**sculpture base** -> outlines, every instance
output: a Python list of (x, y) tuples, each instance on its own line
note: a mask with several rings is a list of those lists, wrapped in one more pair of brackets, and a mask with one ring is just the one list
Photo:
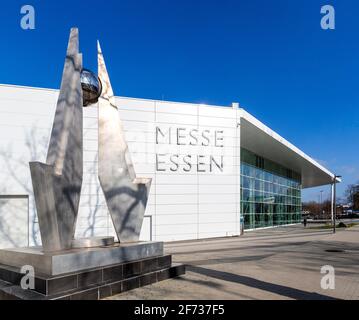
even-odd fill
[(72, 240), (72, 248), (85, 248), (102, 247), (114, 245), (115, 241), (114, 242), (114, 237), (110, 236), (105, 236), (107, 237), (100, 237), (80, 238)]
[(0, 264), (15, 267), (21, 267), (27, 265), (31, 265), (34, 269), (36, 274), (43, 274), (52, 276), (94, 268), (102, 267), (115, 264), (154, 257), (163, 255), (163, 242), (137, 242), (124, 244), (116, 243), (111, 246), (103, 247), (72, 249), (64, 251), (52, 252), (43, 252), (41, 247), (32, 247), (8, 249), (0, 250)]
[[(40, 247), (0, 250), (0, 299), (49, 300), (73, 300), (86, 299), (95, 300), (100, 299), (136, 288), (184, 274), (185, 270), (184, 265), (172, 264), (172, 259), (170, 255), (163, 255), (163, 242), (141, 242), (126, 244), (115, 244), (111, 246), (99, 248), (73, 249), (60, 252), (44, 253)], [(21, 288), (21, 280), (25, 276), (21, 271), (21, 267), (26, 265), (34, 266), (35, 271), (34, 288), (30, 290)]]
[(98, 268), (90, 269), (85, 271), (67, 274), (55, 277), (47, 276), (35, 275), (35, 288), (32, 290), (25, 290), (20, 287), (21, 280), (24, 275), (20, 273), (20, 269), (12, 267), (0, 265), (0, 300), (11, 300), (15, 299), (28, 300), (97, 300), (167, 279), (182, 275), (186, 272), (184, 265), (172, 264), (171, 256), (166, 256), (152, 258)]

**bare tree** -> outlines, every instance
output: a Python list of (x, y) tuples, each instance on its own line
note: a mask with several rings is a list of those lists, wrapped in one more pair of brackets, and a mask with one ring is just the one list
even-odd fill
[(331, 216), (331, 202), (330, 200), (326, 200), (321, 204), (315, 201), (305, 202), (302, 205), (302, 210), (308, 212), (315, 218), (325, 219), (329, 219)]

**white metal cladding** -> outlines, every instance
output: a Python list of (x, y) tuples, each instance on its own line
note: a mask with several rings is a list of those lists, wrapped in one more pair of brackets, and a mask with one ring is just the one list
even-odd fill
[[(240, 207), (240, 157), (241, 135), (243, 144), (261, 155), (261, 150), (257, 148), (255, 136), (266, 137), (266, 143), (280, 145), (280, 150), (296, 159), (295, 166), (304, 173), (309, 172), (313, 177), (303, 177), (310, 182), (317, 175), (320, 179), (319, 183), (330, 183), (330, 173), (278, 135), (241, 109), (192, 104), (117, 97), (116, 99), (130, 151), (137, 175), (153, 179), (144, 223), (141, 234), (142, 240), (177, 240), (239, 235)], [(0, 85), (0, 182), (0, 195), (29, 195), (30, 245), (41, 244), (37, 222), (28, 161), (44, 161), (58, 94), (56, 90)], [(97, 177), (97, 155), (98, 143), (97, 106), (84, 107), (84, 175), (76, 233), (77, 237), (96, 235), (115, 235), (113, 227)], [(311, 171), (305, 171), (309, 160)]]
[(29, 235), (28, 234), (29, 226), (29, 222), (28, 197), (23, 195), (12, 195), (0, 196), (0, 248), (20, 247), (28, 246)]
[[(239, 131), (237, 127), (237, 109), (188, 104), (125, 98), (116, 98), (137, 176), (151, 177), (153, 181), (141, 237), (144, 241), (152, 236), (152, 240), (176, 240), (235, 235), (239, 233), (239, 208), (240, 201), (239, 178)], [(1, 185), (0, 194), (29, 194), (30, 227), (30, 244), (41, 244), (37, 222), (28, 161), (44, 161), (58, 94), (58, 90), (53, 90), (0, 85), (0, 179), (7, 182)], [(77, 237), (96, 235), (115, 235), (102, 192), (97, 177), (97, 142), (98, 134), (96, 105), (84, 109), (84, 175), (76, 233)], [(161, 130), (166, 135), (168, 130), (172, 130), (172, 141), (180, 131), (180, 146), (174, 141), (168, 144), (165, 138), (156, 144), (156, 130)], [(200, 134), (204, 132), (208, 140), (199, 141), (199, 145), (193, 145), (194, 140), (189, 134)], [(156, 155), (161, 155), (165, 171), (157, 171)], [(178, 169), (174, 171), (169, 157), (178, 155)], [(192, 166), (189, 172), (184, 171), (183, 167), (189, 168), (188, 161)], [(192, 158), (184, 158), (190, 154)], [(216, 137), (218, 145), (214, 143)]]
[[(152, 215), (152, 235), (154, 240), (176, 240), (236, 235), (239, 231), (239, 205), (240, 201), (239, 188), (239, 145), (237, 146), (237, 110), (191, 104), (123, 98), (117, 98), (117, 103), (134, 164), (138, 175), (153, 177), (153, 184), (151, 190), (148, 209), (145, 215)], [(201, 140), (196, 143), (191, 137), (190, 132), (200, 135), (205, 131), (211, 142), (203, 147)], [(214, 164), (210, 170), (211, 156), (220, 163), (223, 155), (223, 169), (218, 171)], [(224, 142), (222, 147), (217, 146), (213, 143), (216, 133), (220, 132)], [(196, 165), (198, 161), (198, 156), (203, 164), (203, 172), (198, 172)], [(170, 159), (173, 155), (178, 161), (179, 167), (171, 165)], [(186, 161), (192, 164), (190, 171)], [(179, 129), (181, 140), (177, 141)], [(191, 154), (191, 160), (185, 157)]]

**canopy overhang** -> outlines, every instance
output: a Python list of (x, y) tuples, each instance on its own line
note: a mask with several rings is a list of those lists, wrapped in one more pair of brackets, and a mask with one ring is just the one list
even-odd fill
[[(335, 175), (299, 149), (269, 128), (262, 123), (243, 109), (241, 109), (240, 126), (241, 147), (245, 148), (254, 153), (284, 166), (301, 174), (302, 178), (302, 188), (308, 188), (331, 184), (333, 183)], [(340, 178), (336, 178), (337, 182), (341, 182)]]

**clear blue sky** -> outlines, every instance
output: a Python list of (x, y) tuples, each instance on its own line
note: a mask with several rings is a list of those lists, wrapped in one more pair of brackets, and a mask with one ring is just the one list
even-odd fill
[[(80, 27), (80, 41), (86, 67), (96, 70), (96, 40), (100, 38), (116, 94), (126, 96), (226, 105), (236, 100), (251, 113), (332, 171), (343, 175), (344, 183), (339, 188), (340, 194), (344, 189), (345, 185), (359, 180), (359, 150), (357, 146), (359, 127), (359, 2), (355, 0), (326, 1), (308, 0), (232, 0), (191, 0), (137, 0), (97, 1), (61, 0), (25, 1), (10, 0), (3, 1), (0, 9), (1, 51), (0, 83), (59, 88), (65, 51), (70, 27), (75, 26)], [(30, 4), (36, 8), (36, 30), (26, 32), (20, 28), (20, 6)], [(336, 12), (336, 31), (325, 31), (320, 28), (320, 7), (326, 4), (334, 5)], [(325, 187), (304, 192), (304, 200), (318, 199), (319, 190), (324, 190), (325, 198), (329, 189)]]

